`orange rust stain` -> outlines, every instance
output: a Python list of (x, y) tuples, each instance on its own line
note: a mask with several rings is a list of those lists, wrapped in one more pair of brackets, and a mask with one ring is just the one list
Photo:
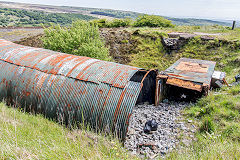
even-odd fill
[(79, 63), (74, 66), (68, 73), (67, 76), (69, 76), (73, 71), (75, 69), (80, 65), (84, 63), (86, 60), (91, 59), (88, 57), (84, 57), (81, 59), (79, 59)]
[(180, 62), (176, 68), (174, 68), (181, 71), (196, 72), (203, 73), (207, 73), (209, 65), (202, 64), (191, 62)]
[(34, 53), (31, 52), (29, 52), (24, 55), (25, 56), (20, 57), (18, 61), (15, 62), (18, 64), (19, 64), (23, 61), (30, 61), (29, 58), (30, 58), (34, 55), (31, 55)]
[[(103, 112), (105, 108), (105, 106), (110, 97), (112, 89), (110, 88), (108, 92), (107, 96), (103, 105), (101, 114), (99, 120), (99, 124), (103, 123), (102, 122), (102, 118)], [(97, 103), (99, 104), (99, 102)], [(101, 105), (99, 105), (99, 106), (100, 106)]]
[(71, 56), (67, 54), (63, 54), (61, 55), (56, 57), (50, 60), (49, 63), (50, 65), (54, 66), (58, 63), (60, 62), (67, 57)]
[[(50, 53), (49, 55), (45, 55), (44, 57), (37, 61), (35, 65), (33, 65), (33, 68), (37, 68), (35, 67), (44, 59), (50, 56)], [(40, 52), (43, 53), (48, 53), (46, 52)]]
[(114, 121), (115, 123), (119, 114), (119, 112), (123, 99), (126, 92), (126, 90), (125, 90), (121, 93), (116, 109), (114, 115)]
[(26, 92), (25, 95), (28, 96), (32, 93), (29, 92)]
[(173, 74), (168, 74), (168, 75), (181, 78), (188, 79), (194, 79), (194, 77), (190, 77), (184, 76)]
[(63, 66), (64, 63), (69, 61), (75, 58), (74, 56), (70, 56), (66, 59), (61, 61), (61, 62), (58, 66), (59, 68)]
[(39, 87), (40, 88), (41, 88), (43, 84), (47, 77), (48, 76), (43, 76), (39, 81), (38, 85)]
[(115, 82), (117, 77), (122, 73), (121, 68), (118, 69), (120, 70), (117, 70), (113, 78), (112, 84)]
[(10, 48), (12, 48), (12, 46), (11, 46), (9, 47), (8, 47), (0, 51), (1, 52)]
[[(11, 53), (14, 54), (15, 54), (19, 52), (19, 50), (20, 50), (25, 47), (19, 47), (21, 48), (16, 49)], [(12, 56), (11, 56), (7, 58), (6, 61), (10, 62), (10, 58), (12, 58)]]
[(1, 43), (3, 45), (0, 45), (0, 47), (7, 46), (11, 44)]
[(53, 69), (50, 69), (52, 70), (47, 73), (54, 74), (56, 75), (58, 73), (57, 69), (56, 71), (54, 67)]
[(92, 63), (85, 67), (76, 77), (77, 79), (82, 80), (81, 77), (83, 75), (84, 71), (86, 71), (89, 67), (98, 62), (99, 61), (96, 61)]
[(175, 85), (176, 86), (185, 88), (199, 91), (200, 93), (202, 90), (202, 85), (194, 83), (194, 82), (183, 80), (175, 78), (169, 77), (166, 83), (171, 85)]
[(126, 124), (129, 125), (129, 120), (132, 115), (133, 114), (128, 114), (127, 121), (126, 119)]
[(2, 81), (4, 84), (6, 82), (6, 78), (3, 78)]

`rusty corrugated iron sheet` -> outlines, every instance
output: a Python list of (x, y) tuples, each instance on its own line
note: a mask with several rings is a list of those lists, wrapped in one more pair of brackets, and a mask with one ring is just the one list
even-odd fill
[(4, 40), (0, 40), (0, 99), (9, 99), (14, 103), (20, 106), (26, 106), (27, 110), (42, 113), (48, 117), (53, 118), (66, 123), (80, 122), (84, 121), (89, 123), (94, 128), (104, 130), (106, 128), (113, 132), (117, 132), (123, 139), (126, 133), (129, 119), (131, 115), (132, 109), (136, 102), (142, 87), (142, 83), (130, 81), (131, 77), (140, 69), (138, 68), (111, 62), (107, 62), (95, 59), (56, 52), (44, 49), (28, 47), (15, 44)]
[[(182, 58), (177, 61), (171, 66), (167, 69), (166, 68), (165, 73), (167, 74), (168, 78), (166, 83), (168, 84), (175, 85), (181, 87), (199, 91), (200, 92), (202, 91), (202, 87), (204, 86), (209, 88), (210, 86), (212, 74), (213, 74), (216, 63), (217, 62), (202, 60), (183, 58)], [(162, 78), (160, 74), (159, 78)], [(162, 75), (162, 76), (166, 76), (166, 75)]]

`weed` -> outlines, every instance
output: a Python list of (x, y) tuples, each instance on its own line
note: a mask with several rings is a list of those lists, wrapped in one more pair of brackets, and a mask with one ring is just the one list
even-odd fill
[(202, 122), (202, 124), (200, 128), (200, 132), (204, 132), (213, 133), (214, 131), (214, 125), (213, 120), (209, 117), (205, 117)]

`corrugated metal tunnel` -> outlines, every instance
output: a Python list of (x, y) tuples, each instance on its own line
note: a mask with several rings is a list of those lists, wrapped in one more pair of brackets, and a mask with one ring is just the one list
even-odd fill
[(100, 60), (56, 52), (44, 49), (28, 47), (15, 44), (4, 40), (0, 40), (0, 100), (6, 99), (9, 104), (15, 104), (22, 107), (28, 111), (42, 114), (49, 118), (53, 118), (60, 122), (68, 124), (85, 121), (94, 129), (101, 130), (109, 129), (109, 131), (117, 133), (123, 139), (127, 133), (128, 122), (132, 112), (132, 108), (138, 103), (143, 103), (145, 102), (154, 103), (156, 72), (155, 70), (148, 71), (138, 68)]

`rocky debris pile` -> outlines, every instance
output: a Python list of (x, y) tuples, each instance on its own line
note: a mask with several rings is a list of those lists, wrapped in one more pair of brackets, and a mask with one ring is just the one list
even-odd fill
[[(193, 135), (195, 131), (194, 126), (190, 120), (186, 123), (182, 122), (181, 111), (184, 108), (189, 104), (182, 102), (180, 103), (173, 103), (175, 104), (167, 103), (162, 103), (158, 106), (148, 105), (139, 105), (134, 108), (129, 124), (128, 132), (125, 140), (124, 145), (132, 154), (138, 155), (143, 158), (146, 157), (151, 159), (156, 158), (159, 156), (164, 156), (168, 152), (174, 149), (179, 142), (180, 142), (179, 138), (179, 134), (183, 133), (189, 137), (194, 138)], [(144, 133), (144, 129), (145, 125), (149, 120), (155, 120), (158, 125), (157, 130), (149, 133)], [(185, 139), (183, 140), (185, 144), (190, 144), (192, 140), (191, 138), (189, 139)]]
[(174, 38), (163, 38), (162, 41), (163, 45), (171, 50), (178, 50), (179, 49), (179, 45), (178, 44), (179, 40)]
[(194, 34), (189, 33), (177, 32), (172, 32), (167, 34), (169, 38), (163, 38), (162, 41), (163, 44), (169, 54), (172, 52), (170, 51), (178, 50), (186, 44), (193, 38), (197, 36), (201, 36), (200, 37), (202, 41), (208, 41), (213, 40), (220, 34), (212, 34), (197, 32), (192, 33)]

